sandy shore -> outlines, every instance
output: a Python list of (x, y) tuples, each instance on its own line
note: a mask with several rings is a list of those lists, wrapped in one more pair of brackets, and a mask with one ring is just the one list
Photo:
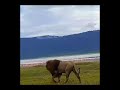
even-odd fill
[(41, 65), (45, 65), (48, 60), (54, 60), (55, 59), (63, 61), (73, 61), (74, 63), (83, 62), (90, 62), (99, 61), (100, 59), (100, 54), (98, 53), (92, 53), (94, 54), (90, 54), (78, 55), (74, 55), (64, 56), (60, 56), (56, 57), (58, 56), (54, 57), (40, 58), (34, 59), (20, 60), (20, 67), (29, 67)]
[[(24, 64), (20, 64), (20, 67), (31, 67), (38, 66), (42, 66), (46, 65), (46, 61), (38, 61), (40, 62), (28, 63)], [(80, 59), (76, 60), (72, 59), (74, 60), (60, 60), (63, 61), (73, 61), (74, 63), (85, 62), (91, 62), (100, 61), (100, 59)]]

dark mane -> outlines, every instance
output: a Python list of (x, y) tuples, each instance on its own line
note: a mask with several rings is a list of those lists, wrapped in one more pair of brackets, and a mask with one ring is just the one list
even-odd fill
[(54, 59), (56, 60), (51, 60), (46, 62), (46, 66), (47, 70), (49, 70), (52, 75), (56, 72), (55, 71), (59, 70), (58, 69), (58, 66), (60, 62), (60, 60), (58, 60)]

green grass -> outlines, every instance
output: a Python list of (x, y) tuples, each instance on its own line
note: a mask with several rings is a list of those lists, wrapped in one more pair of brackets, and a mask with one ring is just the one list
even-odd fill
[[(54, 83), (51, 78), (51, 74), (47, 71), (45, 66), (40, 66), (25, 68), (21, 67), (23, 68), (20, 68), (20, 85), (95, 85), (100, 85), (100, 62), (84, 62), (76, 64), (76, 68), (80, 67), (81, 68), (81, 72), (80, 76), (81, 78), (81, 82), (80, 84), (77, 78), (74, 74), (73, 72), (70, 74), (68, 82), (65, 84), (64, 83), (64, 82), (66, 79), (65, 75), (64, 73), (61, 77), (61, 79), (60, 83)], [(57, 81), (57, 78), (56, 79)]]

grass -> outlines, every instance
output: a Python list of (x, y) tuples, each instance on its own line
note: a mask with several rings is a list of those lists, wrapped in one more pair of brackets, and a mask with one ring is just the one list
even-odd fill
[[(66, 84), (63, 82), (67, 79), (66, 78), (64, 73), (61, 77), (61, 79), (60, 83), (56, 83), (52, 82), (51, 75), (48, 71), (47, 71), (45, 66), (39, 66), (26, 68), (22, 67), (20, 69), (20, 85), (96, 85), (100, 85), (100, 62), (81, 62), (83, 63), (78, 63), (76, 64), (76, 68), (80, 67), (81, 69), (81, 75), (80, 73), (81, 81), (83, 83), (79, 83), (78, 79), (76, 77), (73, 72), (70, 74), (68, 82)], [(57, 81), (57, 78), (56, 79)]]

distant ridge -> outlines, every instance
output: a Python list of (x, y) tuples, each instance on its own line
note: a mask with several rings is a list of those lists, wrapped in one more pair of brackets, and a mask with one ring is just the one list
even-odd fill
[(46, 39), (53, 38), (57, 38), (61, 36), (56, 36), (46, 35), (44, 36), (35, 37), (33, 38), (42, 39)]
[(95, 52), (99, 52), (100, 46), (100, 30), (93, 30), (95, 31), (91, 31), (75, 34), (64, 36), (52, 36), (48, 35), (36, 37), (30, 38), (20, 38), (20, 59), (25, 59), (36, 58), (52, 56), (66, 55), (69, 54), (81, 54)]

